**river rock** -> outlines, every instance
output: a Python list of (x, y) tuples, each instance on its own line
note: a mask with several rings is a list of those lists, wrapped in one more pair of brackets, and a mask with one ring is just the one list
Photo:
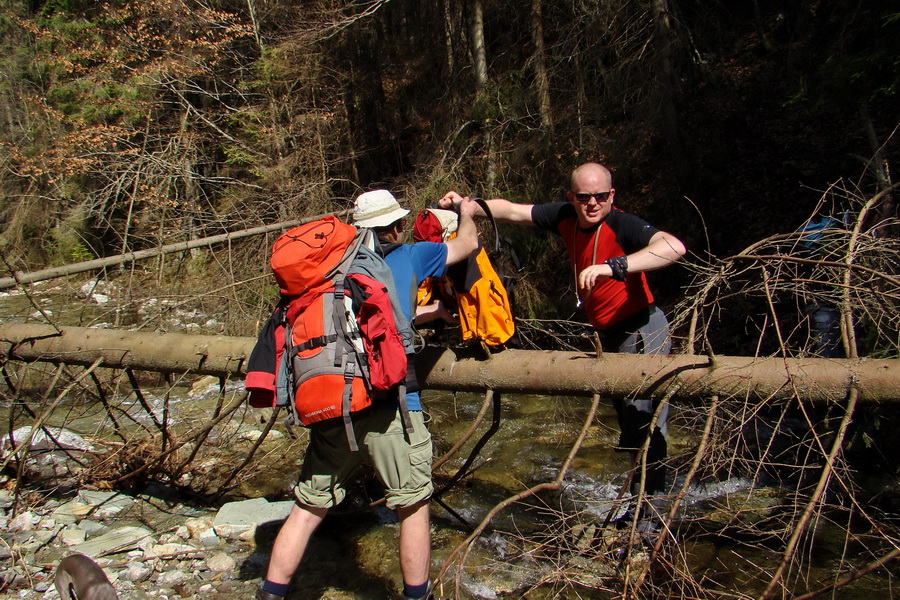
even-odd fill
[(39, 520), (39, 516), (30, 511), (26, 511), (20, 513), (13, 518), (9, 519), (7, 527), (9, 531), (31, 531)]
[(152, 544), (145, 549), (145, 558), (166, 557), (178, 557), (184, 555), (188, 555), (198, 551), (198, 549), (190, 545), (175, 543), (165, 543), (161, 544)]
[[(94, 447), (81, 436), (69, 430), (58, 428), (48, 428), (47, 429), (53, 439), (46, 434), (43, 428), (36, 431), (29, 441), (29, 450), (56, 450), (61, 447), (70, 450), (93, 451)], [(20, 444), (28, 438), (32, 430), (31, 426), (23, 426), (13, 431), (11, 435), (16, 444)], [(0, 442), (0, 458), (5, 458), (10, 448), (9, 436), (4, 436)]]
[(206, 564), (210, 571), (217, 572), (227, 572), (234, 571), (236, 564), (235, 560), (227, 554), (223, 552), (216, 552), (206, 560)]
[(20, 587), (28, 581), (21, 569), (16, 567), (13, 567), (0, 572), (0, 585), (5, 588), (10, 588), (14, 589)]
[(236, 539), (252, 540), (256, 528), (261, 524), (285, 520), (295, 504), (291, 501), (286, 501), (270, 503), (264, 498), (258, 498), (249, 500), (229, 503), (223, 506), (217, 514), (213, 522), (215, 533), (221, 537)]
[(60, 541), (66, 546), (70, 546), (77, 545), (84, 542), (86, 539), (86, 532), (82, 529), (70, 526), (62, 529), (59, 535)]
[(208, 517), (194, 517), (188, 519), (184, 522), (184, 526), (188, 529), (190, 537), (198, 538), (203, 532), (208, 530), (212, 527), (213, 519)]
[(83, 519), (78, 523), (78, 527), (84, 531), (87, 537), (97, 536), (108, 531), (109, 527), (96, 521), (89, 519)]
[(146, 545), (153, 533), (149, 528), (135, 526), (117, 528), (73, 547), (72, 550), (92, 557), (108, 552), (123, 551)]
[(136, 582), (146, 581), (152, 575), (152, 569), (144, 565), (144, 564), (132, 562), (120, 573), (120, 578), (127, 581)]
[(192, 579), (192, 574), (181, 571), (181, 570), (175, 570), (165, 571), (157, 576), (155, 580), (158, 586), (170, 588), (187, 582)]
[(192, 384), (189, 394), (192, 396), (202, 394), (210, 391), (209, 388), (216, 385), (215, 393), (218, 391), (219, 382), (219, 378), (214, 376), (206, 376), (199, 379)]
[(94, 509), (89, 512), (93, 515), (99, 517), (108, 517), (116, 515), (133, 504), (134, 499), (128, 496), (114, 492), (81, 490), (78, 495), (78, 501)]
[(53, 510), (52, 514), (59, 522), (68, 523), (73, 523), (85, 516), (90, 512), (93, 507), (74, 499), (59, 506)]
[[(93, 446), (76, 433), (65, 429), (55, 428), (38, 429), (32, 436), (31, 426), (20, 427), (11, 433), (16, 445), (20, 445), (28, 440), (28, 450), (25, 454), (25, 467), (29, 475), (39, 479), (56, 480), (55, 484), (61, 487), (69, 487), (76, 484), (76, 477), (85, 467), (73, 458), (82, 452), (93, 451)], [(12, 447), (8, 436), (3, 436), (0, 440), (0, 459), (7, 458)]]
[(202, 546), (208, 548), (217, 547), (222, 545), (223, 541), (216, 533), (214, 529), (212, 527), (200, 533), (197, 539)]

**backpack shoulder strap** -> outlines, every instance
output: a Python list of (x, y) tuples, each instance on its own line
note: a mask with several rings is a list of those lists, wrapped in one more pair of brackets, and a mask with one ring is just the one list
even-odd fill
[(492, 225), (495, 235), (494, 253), (500, 253), (502, 250), (501, 239), (497, 223), (486, 201), (481, 198), (472, 198), (481, 208)]
[(360, 248), (366, 243), (366, 241), (372, 234), (371, 230), (358, 228), (353, 240), (341, 259), (335, 266), (326, 273), (326, 278), (333, 279), (340, 275), (346, 274), (353, 260), (359, 252)]

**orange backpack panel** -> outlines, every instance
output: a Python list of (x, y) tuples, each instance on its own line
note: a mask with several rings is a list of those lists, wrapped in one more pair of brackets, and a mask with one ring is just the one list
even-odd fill
[(294, 228), (281, 235), (273, 246), (270, 262), (271, 267), (282, 294), (286, 296), (299, 296), (323, 290), (331, 285), (329, 273), (341, 263), (357, 232), (356, 227), (343, 223), (334, 216), (328, 216), (319, 220), (304, 224)]
[[(344, 395), (350, 392), (349, 412), (355, 412), (371, 405), (371, 399), (364, 375), (365, 365), (357, 364), (351, 374), (352, 382), (350, 389), (346, 389), (345, 369), (346, 361), (356, 362), (364, 355), (351, 352), (342, 358), (337, 352), (341, 346), (334, 343), (323, 343), (335, 336), (333, 291), (316, 295), (308, 305), (299, 312), (290, 327), (291, 334), (295, 391), (294, 396), (298, 415), (302, 424), (307, 425), (323, 420), (341, 417), (347, 413), (344, 409)], [(357, 334), (358, 349), (362, 348), (362, 342)]]

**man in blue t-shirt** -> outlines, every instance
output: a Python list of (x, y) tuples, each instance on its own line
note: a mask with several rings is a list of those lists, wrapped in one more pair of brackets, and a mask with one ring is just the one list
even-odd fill
[[(386, 505), (397, 512), (400, 522), (399, 555), (404, 584), (403, 597), (409, 600), (424, 600), (430, 597), (432, 584), (428, 576), (430, 561), (430, 517), (428, 503), (434, 488), (431, 479), (432, 447), (431, 436), (425, 425), (418, 388), (414, 380), (413, 356), (409, 354), (410, 372), (406, 402), (414, 431), (405, 432), (397, 401), (379, 402), (367, 413), (354, 416), (354, 432), (359, 448), (359, 452), (351, 452), (343, 424), (325, 421), (310, 427), (310, 438), (299, 480), (294, 489), (296, 503), (275, 540), (265, 580), (257, 592), (257, 600), (282, 600), (299, 565), (310, 537), (331, 507), (337, 505), (346, 495), (345, 485), (358, 466), (365, 460), (372, 464), (385, 488)], [(407, 320), (420, 322), (444, 316), (438, 305), (414, 311), (417, 288), (426, 277), (442, 277), (446, 266), (462, 261), (478, 249), (477, 229), (473, 217), (478, 204), (470, 200), (460, 203), (458, 236), (446, 243), (402, 244), (405, 217), (409, 214), (386, 189), (362, 193), (356, 200), (353, 216), (355, 226), (373, 229), (392, 274), (403, 313)]]

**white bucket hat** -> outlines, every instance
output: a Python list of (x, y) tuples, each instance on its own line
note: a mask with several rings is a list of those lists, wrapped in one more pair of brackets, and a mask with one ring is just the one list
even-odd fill
[(353, 214), (353, 222), (355, 226), (370, 228), (385, 227), (408, 215), (410, 211), (402, 208), (392, 194), (386, 190), (374, 190), (360, 195), (356, 198)]

